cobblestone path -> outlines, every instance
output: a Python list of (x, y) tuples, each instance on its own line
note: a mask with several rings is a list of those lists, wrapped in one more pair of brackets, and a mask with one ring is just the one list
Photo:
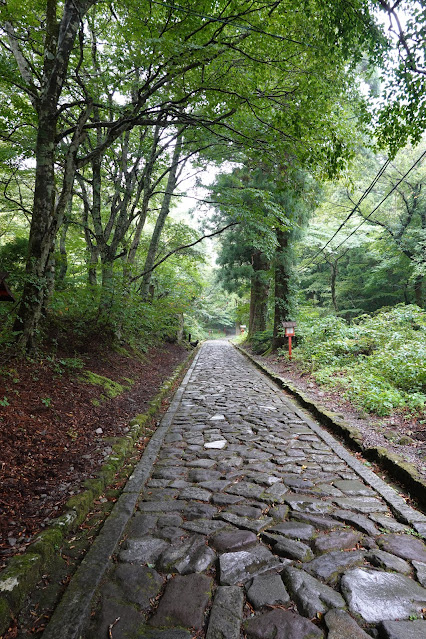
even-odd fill
[[(372, 637), (388, 639), (426, 639), (426, 544), (426, 517), (405, 504), (402, 498), (336, 442), (226, 341), (204, 343), (192, 368), (146, 484), (92, 604), (92, 614), (79, 635), (85, 639), (134, 639), (142, 637), (153, 639), (236, 639), (243, 636), (253, 639), (358, 639)], [(55, 620), (44, 636), (53, 637)]]

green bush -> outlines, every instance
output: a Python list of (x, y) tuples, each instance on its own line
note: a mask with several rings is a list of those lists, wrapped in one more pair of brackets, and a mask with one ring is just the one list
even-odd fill
[(329, 387), (339, 388), (344, 391), (345, 396), (368, 411), (387, 416), (395, 409), (402, 408), (421, 412), (425, 410), (426, 396), (426, 312), (415, 306), (400, 305), (390, 309), (384, 309), (373, 316), (363, 315), (349, 324), (339, 317), (331, 316), (324, 318), (302, 318), (298, 324), (298, 344), (294, 351), (294, 359), (313, 374), (318, 382)]

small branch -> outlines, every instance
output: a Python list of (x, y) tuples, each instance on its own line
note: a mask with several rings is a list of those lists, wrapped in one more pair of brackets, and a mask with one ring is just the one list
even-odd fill
[(207, 238), (213, 237), (220, 234), (226, 230), (231, 227), (239, 224), (239, 222), (232, 222), (226, 226), (212, 233), (204, 235), (195, 241), (191, 243), (181, 246), (173, 250), (166, 254), (166, 256), (153, 265), (151, 268), (132, 278), (131, 277), (130, 284), (137, 280), (156, 269), (160, 265), (175, 253), (194, 246), (202, 241)]

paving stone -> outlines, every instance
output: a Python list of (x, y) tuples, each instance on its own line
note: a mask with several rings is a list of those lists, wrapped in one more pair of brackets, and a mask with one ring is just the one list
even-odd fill
[(380, 550), (374, 550), (371, 552), (366, 554), (365, 558), (373, 565), (382, 568), (386, 570), (390, 570), (398, 572), (405, 574), (411, 574), (411, 567), (409, 563), (402, 559), (390, 553)]
[(191, 574), (184, 576), (178, 575), (169, 581), (155, 613), (149, 621), (149, 625), (160, 627), (171, 627), (175, 626), (187, 628), (193, 628), (196, 630), (201, 630), (203, 626), (205, 610), (211, 598), (212, 578), (201, 574)]
[[(187, 631), (178, 629), (160, 629), (156, 630), (152, 628), (145, 626), (138, 636), (138, 638), (141, 637), (145, 639), (192, 639), (193, 634)], [(115, 639), (115, 633), (113, 638)], [(95, 639), (99, 639), (98, 637)], [(125, 638), (128, 639), (128, 637)]]
[(364, 563), (365, 552), (361, 551), (335, 551), (326, 553), (318, 557), (304, 566), (306, 571), (330, 583), (336, 583), (340, 574), (349, 568)]
[(138, 507), (141, 512), (145, 513), (156, 513), (175, 512), (179, 512), (185, 509), (186, 503), (182, 500), (172, 500), (168, 501), (146, 501), (140, 502)]
[(232, 552), (249, 548), (257, 544), (258, 540), (257, 536), (251, 531), (235, 530), (236, 531), (222, 532), (214, 535), (210, 538), (209, 543), (213, 548), (219, 552)]
[(289, 602), (290, 598), (281, 578), (278, 574), (257, 575), (253, 580), (250, 586), (247, 590), (247, 597), (248, 599), (255, 609), (259, 609), (266, 605), (272, 606), (278, 604), (285, 604)]
[[(136, 610), (133, 604), (127, 604), (107, 597), (102, 599), (99, 609), (93, 619), (89, 628), (85, 634), (83, 639), (98, 639), (101, 637), (108, 637), (110, 625), (114, 624), (114, 639), (127, 639), (130, 637), (137, 637), (143, 628), (145, 621), (145, 616), (140, 612)], [(115, 623), (117, 619), (120, 620)]]
[(378, 499), (373, 497), (348, 497), (346, 498), (334, 498), (335, 503), (342, 508), (362, 513), (384, 512), (388, 511), (387, 505), (382, 502)]
[(212, 499), (212, 503), (218, 506), (240, 503), (244, 501), (242, 496), (233, 495), (225, 493), (220, 493), (216, 494), (213, 494)]
[(307, 562), (313, 560), (314, 558), (311, 548), (302, 542), (291, 539), (286, 539), (284, 538), (273, 545), (273, 550), (274, 554), (291, 559)]
[(321, 630), (310, 621), (290, 611), (277, 609), (249, 620), (244, 623), (244, 628), (246, 636), (250, 639), (320, 639), (324, 636)]
[(421, 562), (413, 560), (412, 563), (416, 571), (416, 575), (417, 579), (423, 587), (426, 587), (426, 563)]
[(328, 630), (327, 639), (371, 639), (371, 635), (368, 635), (356, 622), (348, 613), (342, 610), (333, 609), (328, 611), (324, 617)]
[(259, 519), (251, 519), (239, 516), (232, 513), (222, 512), (217, 515), (217, 517), (238, 527), (243, 529), (250, 530), (257, 533), (263, 530), (267, 527), (273, 522), (272, 518), (268, 517), (264, 517)]
[(390, 513), (371, 513), (369, 516), (373, 521), (377, 523), (383, 528), (387, 531), (396, 533), (401, 532), (405, 532), (409, 531), (409, 527), (406, 525), (400, 523), (391, 516), (390, 517)]
[(309, 524), (320, 530), (329, 530), (337, 528), (342, 528), (345, 524), (329, 516), (313, 515), (303, 513), (295, 512), (291, 512), (291, 519)]
[(147, 515), (140, 513), (136, 513), (133, 517), (129, 523), (128, 530), (128, 537), (143, 537), (154, 530), (156, 526), (158, 518), (159, 517), (151, 515)]
[(208, 519), (213, 517), (217, 512), (217, 508), (214, 506), (208, 504), (195, 502), (190, 503), (184, 508), (184, 517), (189, 520), (204, 518)]
[(112, 576), (113, 580), (117, 581), (126, 600), (138, 605), (139, 610), (144, 611), (148, 611), (151, 606), (150, 600), (156, 597), (163, 585), (163, 578), (154, 570), (146, 566), (131, 565), (122, 563), (115, 566)]
[(226, 492), (230, 494), (240, 495), (247, 498), (255, 498), (259, 497), (262, 492), (258, 485), (254, 483), (241, 481), (228, 487)]
[(289, 507), (285, 505), (274, 505), (273, 507), (269, 508), (268, 513), (268, 515), (277, 521), (283, 521), (286, 519), (289, 512)]
[(239, 504), (235, 505), (232, 505), (225, 510), (228, 512), (241, 516), (255, 519), (261, 517), (263, 513), (262, 508), (243, 504)]
[(292, 522), (285, 522), (271, 526), (267, 530), (267, 532), (275, 533), (283, 535), (290, 538), (296, 539), (307, 540), (311, 539), (314, 535), (315, 531), (314, 527), (308, 524), (301, 523), (290, 521)]
[(212, 492), (217, 493), (224, 490), (232, 483), (227, 480), (218, 479), (214, 480), (210, 480), (199, 482), (199, 486), (208, 490)]
[(209, 502), (212, 495), (211, 492), (205, 489), (197, 487), (187, 487), (182, 490), (179, 495), (179, 499), (193, 500), (197, 500), (207, 502)]
[(205, 535), (209, 535), (215, 532), (223, 529), (229, 527), (229, 524), (223, 521), (206, 519), (196, 519), (194, 520), (187, 521), (182, 524), (182, 528), (185, 530), (194, 532), (199, 533)]
[(313, 514), (327, 514), (332, 510), (332, 506), (327, 502), (311, 498), (305, 497), (302, 495), (285, 495), (285, 502), (289, 505), (292, 510)]
[(227, 440), (216, 440), (216, 441), (204, 443), (204, 448), (209, 449), (224, 449), (228, 443)]
[(426, 620), (413, 620), (411, 621), (385, 621), (380, 624), (382, 635), (385, 639), (425, 639), (426, 635)]
[(206, 639), (240, 639), (240, 631), (243, 614), (244, 595), (242, 587), (234, 586), (219, 586), (216, 591), (211, 612), (210, 611), (209, 623), (206, 635)]
[(359, 480), (337, 480), (333, 482), (335, 487), (337, 488), (348, 496), (363, 496), (372, 497), (375, 495), (374, 491)]
[(166, 540), (170, 542), (174, 542), (187, 534), (183, 528), (179, 527), (170, 526), (166, 526), (158, 530), (156, 534), (162, 539)]
[(377, 540), (380, 547), (387, 551), (396, 555), (404, 559), (414, 560), (426, 562), (426, 546), (423, 541), (410, 535), (384, 534)]
[(284, 503), (284, 496), (288, 491), (288, 487), (281, 483), (275, 483), (260, 495), (260, 498), (269, 503)]
[(159, 527), (171, 526), (175, 526), (178, 527), (183, 523), (183, 519), (179, 514), (175, 513), (171, 513), (171, 514), (164, 515), (158, 518), (158, 522), (157, 522)]
[(265, 546), (259, 545), (248, 550), (225, 553), (221, 555), (219, 560), (220, 570), (220, 585), (234, 585), (245, 582), (251, 579), (256, 575), (282, 568), (283, 562), (275, 557)]
[(384, 620), (406, 619), (413, 615), (418, 615), (421, 609), (426, 606), (426, 590), (411, 579), (400, 574), (356, 568), (344, 574), (341, 580), (341, 589), (346, 599), (351, 612), (360, 615), (367, 623), (377, 623)]
[(332, 588), (324, 584), (303, 570), (288, 566), (282, 572), (284, 582), (296, 603), (300, 613), (310, 618), (316, 617), (318, 613), (323, 614), (331, 608), (345, 608), (345, 602), (342, 596)]
[(167, 548), (161, 555), (158, 562), (158, 569), (167, 572), (177, 572), (183, 575), (191, 573), (200, 572), (206, 570), (212, 565), (216, 558), (214, 551), (206, 545), (206, 540), (204, 536), (195, 534), (180, 543)]
[(187, 463), (188, 467), (193, 467), (206, 469), (210, 469), (216, 466), (216, 461), (211, 459), (196, 459)]
[(190, 482), (198, 483), (206, 481), (217, 480), (221, 477), (221, 472), (207, 469), (196, 469), (191, 469), (188, 474), (188, 478)]
[(323, 534), (314, 539), (313, 544), (315, 552), (320, 553), (327, 552), (335, 549), (344, 550), (352, 548), (359, 542), (361, 535), (359, 532), (349, 531), (338, 531), (327, 534)]
[(165, 540), (153, 537), (146, 537), (141, 539), (129, 539), (124, 543), (123, 548), (119, 553), (119, 560), (123, 562), (145, 564), (155, 564), (160, 554), (170, 546)]
[(372, 521), (363, 515), (350, 512), (350, 511), (341, 509), (334, 511), (333, 516), (345, 522), (345, 523), (353, 526), (362, 532), (368, 535), (375, 537), (379, 532), (378, 530)]

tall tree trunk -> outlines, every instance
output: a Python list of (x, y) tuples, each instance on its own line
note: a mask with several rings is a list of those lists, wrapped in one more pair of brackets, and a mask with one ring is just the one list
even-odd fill
[[(90, 113), (86, 111), (81, 117), (68, 150), (65, 165), (63, 182), (60, 195), (55, 207), (55, 161), (58, 106), (63, 86), (67, 75), (69, 60), (81, 19), (95, 0), (67, 0), (61, 5), (62, 17), (60, 22), (57, 22), (58, 0), (46, 0), (46, 33), (44, 47), (44, 63), (38, 96), (32, 100), (37, 117), (37, 132), (35, 152), (36, 165), (34, 198), (26, 270), (26, 280), (13, 330), (20, 332), (19, 342), (24, 349), (32, 349), (48, 292), (48, 282), (47, 271), (57, 232), (62, 220), (62, 216), (71, 193), (73, 174), (76, 154), (81, 138), (81, 128)], [(8, 30), (10, 44), (22, 76), (26, 84), (32, 84), (31, 72), (28, 67), (23, 67), (20, 46), (11, 26)]]
[(274, 324), (272, 346), (272, 351), (284, 346), (286, 339), (282, 334), (282, 322), (291, 320), (293, 303), (290, 282), (292, 268), (292, 261), (290, 253), (289, 241), (290, 233), (279, 229), (277, 231), (277, 238), (278, 244), (275, 259), (275, 291), (274, 314)]
[(152, 275), (151, 269), (154, 265), (155, 259), (159, 244), (161, 234), (168, 215), (170, 210), (171, 199), (177, 183), (178, 166), (181, 153), (181, 149), (182, 143), (180, 135), (176, 141), (175, 147), (172, 160), (172, 165), (168, 177), (167, 184), (161, 207), (150, 243), (143, 270), (145, 274), (142, 279), (140, 290), (141, 295), (143, 299), (147, 299)]
[(250, 309), (249, 322), (249, 338), (251, 338), (255, 333), (266, 329), (268, 305), (269, 287), (269, 277), (267, 273), (270, 267), (269, 262), (264, 254), (260, 251), (256, 251), (252, 256), (252, 264), (254, 272), (251, 278)]
[(425, 307), (424, 306), (423, 293), (423, 281), (424, 277), (421, 275), (417, 275), (414, 281), (414, 285), (415, 303), (421, 308)]

